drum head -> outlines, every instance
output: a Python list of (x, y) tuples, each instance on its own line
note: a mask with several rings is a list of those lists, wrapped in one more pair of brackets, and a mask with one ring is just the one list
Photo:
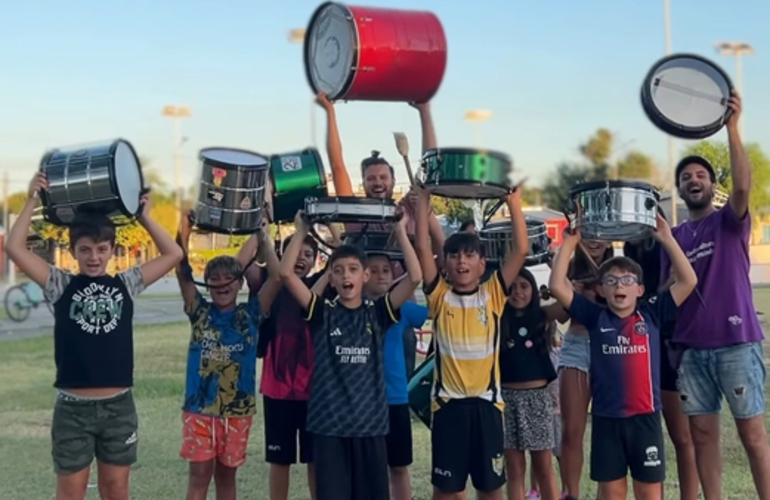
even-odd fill
[(349, 11), (345, 6), (337, 3), (327, 2), (319, 7), (313, 15), (305, 35), (304, 55), (306, 74), (311, 87), (315, 93), (323, 90), (331, 101), (341, 97), (352, 82), (354, 73), (352, 69), (355, 64), (354, 60), (357, 56), (357, 38), (354, 24)]
[(200, 156), (202, 160), (229, 166), (256, 167), (268, 167), (268, 159), (256, 153), (244, 150), (225, 148), (208, 148), (200, 151)]
[(140, 164), (133, 149), (128, 143), (122, 141), (117, 143), (114, 153), (115, 182), (119, 197), (125, 208), (128, 216), (138, 215), (140, 207), (140, 198), (143, 187), (143, 181)]
[(436, 184), (425, 184), (425, 189), (433, 195), (449, 198), (464, 199), (496, 199), (505, 195), (509, 192), (509, 188), (491, 184), (473, 183), (461, 184), (448, 184), (444, 185)]
[(651, 121), (663, 131), (671, 135), (687, 139), (701, 139), (711, 136), (720, 130), (730, 113), (727, 103), (733, 87), (729, 78), (721, 68), (709, 60), (699, 56), (686, 54), (680, 54), (664, 58), (653, 66), (643, 83), (641, 95), (643, 109)]

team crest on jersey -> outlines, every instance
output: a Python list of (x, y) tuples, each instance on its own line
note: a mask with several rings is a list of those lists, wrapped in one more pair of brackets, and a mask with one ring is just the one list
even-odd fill
[(642, 335), (646, 335), (648, 332), (646, 324), (644, 321), (637, 321), (634, 326), (634, 329), (635, 333)]
[(494, 473), (499, 476), (502, 476), (503, 472), (503, 456), (498, 454), (498, 455), (492, 458), (492, 465)]
[(479, 307), (477, 310), (477, 317), (479, 322), (485, 327), (487, 326), (487, 312), (485, 307)]

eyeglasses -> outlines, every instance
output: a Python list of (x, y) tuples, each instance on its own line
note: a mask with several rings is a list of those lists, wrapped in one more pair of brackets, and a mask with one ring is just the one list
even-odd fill
[(638, 283), (639, 281), (637, 276), (631, 275), (616, 276), (612, 275), (606, 275), (602, 280), (602, 285), (612, 286), (616, 286), (619, 284), (626, 286), (630, 286)]

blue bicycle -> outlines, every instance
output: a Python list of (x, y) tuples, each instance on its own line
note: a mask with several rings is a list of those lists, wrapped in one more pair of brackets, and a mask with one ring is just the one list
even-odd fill
[(4, 303), (7, 314), (9, 318), (16, 322), (23, 322), (28, 318), (32, 309), (44, 303), (53, 315), (53, 307), (45, 298), (41, 288), (31, 282), (25, 282), (11, 287), (5, 292)]

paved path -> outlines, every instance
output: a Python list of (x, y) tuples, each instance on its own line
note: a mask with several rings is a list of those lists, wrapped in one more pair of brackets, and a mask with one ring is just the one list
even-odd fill
[[(182, 310), (182, 302), (175, 278), (166, 278), (150, 286), (135, 302), (134, 322), (138, 324), (159, 323), (169, 323), (187, 320)], [(33, 309), (26, 321), (18, 323), (6, 318), (0, 318), (0, 341), (51, 334), (54, 322), (53, 317), (45, 305), (41, 305), (37, 309)], [(0, 293), (4, 294), (7, 286), (1, 286)]]

